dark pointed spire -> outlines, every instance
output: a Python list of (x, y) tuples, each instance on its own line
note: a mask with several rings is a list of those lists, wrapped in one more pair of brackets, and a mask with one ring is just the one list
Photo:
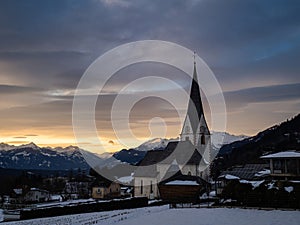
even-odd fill
[(201, 117), (203, 114), (203, 109), (199, 86), (198, 82), (196, 66), (196, 54), (194, 51), (194, 63), (193, 78), (190, 92), (190, 96), (187, 114), (190, 120), (193, 131), (193, 133), (196, 133)]

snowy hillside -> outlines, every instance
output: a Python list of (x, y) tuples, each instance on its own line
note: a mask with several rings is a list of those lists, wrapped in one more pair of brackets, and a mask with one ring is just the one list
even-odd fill
[(212, 145), (216, 148), (219, 149), (224, 145), (229, 144), (233, 142), (242, 140), (246, 138), (248, 138), (248, 136), (242, 135), (233, 135), (226, 132), (222, 132), (212, 131), (211, 136), (212, 141)]
[(158, 207), (151, 207), (103, 212), (70, 215), (68, 216), (62, 216), (14, 222), (7, 223), (13, 225), (24, 225), (28, 224), (35, 225), (49, 225), (56, 224), (65, 225), (70, 224), (74, 225), (93, 224), (102, 224), (131, 225), (161, 225), (183, 225), (181, 224), (193, 225), (254, 225), (252, 224), (265, 225), (269, 224), (276, 225), (281, 225), (285, 224), (292, 225), (298, 225), (300, 220), (300, 213), (297, 211), (266, 210), (223, 208), (195, 208), (175, 209), (171, 209), (167, 206), (162, 206)]

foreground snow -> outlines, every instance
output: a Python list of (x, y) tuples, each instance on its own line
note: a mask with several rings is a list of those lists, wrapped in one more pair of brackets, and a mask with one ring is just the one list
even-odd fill
[(109, 212), (100, 212), (96, 213), (80, 214), (50, 218), (23, 221), (6, 223), (6, 224), (21, 225), (37, 225), (44, 224), (42, 225), (63, 224), (73, 225), (90, 224), (107, 224), (130, 225), (158, 225), (165, 224), (180, 225), (184, 224), (193, 225), (251, 225), (255, 224), (258, 225), (280, 225), (284, 224), (295, 225), (299, 224), (300, 218), (300, 211), (291, 211), (269, 210), (271, 211), (248, 209), (206, 208), (195, 209), (169, 209), (168, 206), (161, 206), (159, 207), (151, 207), (126, 210), (121, 210)]

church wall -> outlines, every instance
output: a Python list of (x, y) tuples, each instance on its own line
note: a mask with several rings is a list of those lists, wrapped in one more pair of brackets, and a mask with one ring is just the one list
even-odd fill
[(181, 171), (183, 175), (188, 175), (197, 176), (200, 174), (196, 171), (198, 170), (198, 166), (194, 165), (185, 165), (181, 170)]
[(163, 179), (165, 175), (170, 166), (169, 164), (157, 164), (158, 178), (159, 181), (161, 181), (162, 177)]
[[(134, 180), (134, 196), (137, 197), (146, 197), (150, 199), (158, 198), (159, 196), (158, 188), (157, 184), (157, 180), (156, 178), (144, 177), (135, 177)], [(151, 189), (151, 181), (152, 183), (152, 192)], [(141, 184), (143, 184), (143, 187), (141, 187)]]

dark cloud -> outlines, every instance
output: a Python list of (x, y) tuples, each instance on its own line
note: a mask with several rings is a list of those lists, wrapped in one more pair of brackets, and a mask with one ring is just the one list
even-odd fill
[[(231, 0), (227, 1), (205, 0), (184, 1), (180, 0), (152, 1), (141, 0), (127, 1), (114, 1), (116, 4), (109, 4), (105, 1), (98, 0), (72, 1), (68, 0), (58, 1), (42, 1), (31, 0), (26, 2), (12, 1), (1, 1), (0, 6), (1, 15), (0, 42), (0, 59), (18, 61), (25, 59), (27, 67), (20, 65), (20, 78), (34, 80), (38, 76), (44, 78), (39, 80), (38, 85), (60, 85), (54, 81), (60, 79), (62, 87), (74, 87), (85, 69), (97, 56), (113, 47), (126, 42), (143, 39), (162, 39), (176, 42), (195, 50), (214, 68), (224, 87), (230, 86), (232, 80), (238, 79), (242, 76), (252, 76), (259, 73), (252, 79), (260, 79), (261, 73), (261, 64), (260, 59), (272, 58), (283, 54), (280, 68), (296, 71), (287, 75), (291, 78), (297, 79), (296, 73), (299, 72), (299, 66), (290, 67), (290, 58), (296, 58), (300, 51), (290, 52), (300, 44), (300, 17), (299, 13), (300, 7), (297, 1), (291, 0), (287, 1), (279, 0), (262, 2), (258, 0), (246, 1)], [(278, 64), (276, 60), (271, 59), (264, 64), (263, 72), (268, 71)], [(271, 78), (274, 74), (268, 72), (267, 76)], [(280, 79), (280, 75), (275, 75), (275, 79)], [(119, 3), (124, 2), (129, 4)]]
[(300, 101), (300, 82), (295, 84), (276, 85), (261, 87), (257, 87), (245, 89), (234, 91), (226, 92), (224, 93), (225, 99), (229, 107), (229, 111), (234, 107), (242, 107), (252, 103), (263, 103), (291, 101)]
[[(300, 50), (300, 4), (295, 0), (247, 0), (243, 1), (237, 0), (220, 1), (214, 0), (152, 0), (120, 0), (111, 2), (103, 0), (29, 0), (25, 1), (11, 0), (1, 0), (0, 5), (0, 87), (1, 101), (10, 102), (9, 109), (0, 111), (3, 121), (3, 130), (13, 123), (15, 129), (28, 126), (42, 127), (46, 130), (49, 125), (54, 129), (71, 129), (72, 94), (61, 94), (72, 92), (86, 69), (99, 55), (112, 48), (127, 42), (146, 39), (158, 39), (175, 42), (194, 50), (205, 60), (212, 69), (224, 90), (229, 110), (242, 108), (252, 103), (267, 103), (297, 101), (299, 96)], [(105, 121), (108, 117), (109, 109), (117, 91), (129, 82), (142, 76), (157, 75), (172, 79), (185, 88), (189, 88), (189, 80), (173, 68), (150, 65), (136, 65), (118, 72), (107, 85), (105, 91), (107, 95), (99, 107), (98, 116), (104, 116)], [(159, 107), (165, 107), (162, 117), (176, 118), (172, 108), (153, 100), (150, 106), (157, 105), (152, 114), (159, 113)], [(133, 113), (142, 125), (146, 124), (150, 114), (142, 114), (145, 105), (137, 106)], [(299, 104), (290, 104), (290, 111), (299, 112)], [(11, 94), (19, 95), (8, 98)]]
[(1, 85), (0, 83), (0, 94), (17, 94), (29, 92), (34, 92), (41, 91), (41, 89), (34, 87), (28, 87), (13, 85)]

